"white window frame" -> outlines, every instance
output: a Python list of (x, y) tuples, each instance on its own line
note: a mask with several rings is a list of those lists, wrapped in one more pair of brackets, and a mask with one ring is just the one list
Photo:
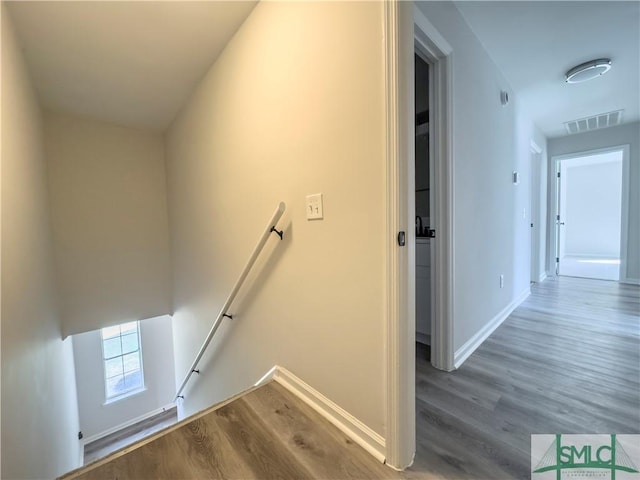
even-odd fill
[[(108, 392), (107, 382), (108, 380), (107, 376), (106, 361), (109, 360), (105, 358), (103, 329), (100, 330), (101, 360), (103, 374), (103, 378), (105, 405), (122, 400), (123, 399), (137, 394), (146, 390), (143, 360), (141, 334), (140, 321), (133, 322), (126, 322), (114, 326), (121, 327), (126, 324), (135, 323), (138, 337), (138, 347), (137, 351), (139, 356), (140, 371), (141, 379), (141, 385), (130, 389), (116, 395), (109, 396)], [(122, 346), (121, 348), (121, 354), (108, 359), (111, 359), (128, 355), (135, 352), (122, 353)], [(122, 338), (122, 329), (118, 337)]]

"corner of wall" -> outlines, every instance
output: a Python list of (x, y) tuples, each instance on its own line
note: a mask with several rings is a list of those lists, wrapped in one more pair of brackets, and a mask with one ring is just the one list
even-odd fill
[(53, 478), (79, 466), (81, 460), (78, 442), (78, 412), (71, 340), (61, 340), (56, 290), (53, 272), (53, 262), (42, 126), (42, 113), (8, 13), (9, 8), (2, 2), (2, 120), (2, 227), (2, 346), (1, 350), (2, 388), (2, 473), (2, 478)]

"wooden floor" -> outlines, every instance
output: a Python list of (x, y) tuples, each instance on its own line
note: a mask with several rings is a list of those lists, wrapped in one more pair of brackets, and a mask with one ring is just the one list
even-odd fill
[(148, 440), (131, 451), (124, 450), (62, 478), (93, 479), (187, 479), (214, 478), (271, 479), (275, 478), (370, 479), (530, 479), (530, 434), (535, 433), (640, 433), (640, 288), (606, 281), (560, 277), (532, 286), (532, 294), (456, 372), (446, 373), (433, 369), (418, 349), (416, 382), (417, 430), (417, 450), (414, 465), (402, 474), (385, 467), (277, 383), (272, 382), (191, 422), (170, 427), (168, 434)]
[(414, 466), (404, 473), (406, 478), (486, 479), (530, 479), (530, 434), (538, 433), (640, 433), (640, 287), (605, 281), (560, 277), (549, 279), (532, 287), (532, 294), (456, 372), (446, 373), (435, 370), (419, 353), (417, 361), (417, 452)]
[(271, 382), (240, 397), (186, 424), (182, 423), (170, 428), (166, 434), (153, 436), (144, 443), (121, 451), (67, 475), (64, 479), (211, 479), (383, 479), (401, 478), (397, 473), (385, 466), (353, 442), (335, 427), (277, 383)]
[(165, 428), (177, 423), (177, 409), (174, 407), (159, 414), (130, 426), (119, 431), (85, 445), (84, 450), (84, 464), (86, 465), (95, 461), (151, 435)]

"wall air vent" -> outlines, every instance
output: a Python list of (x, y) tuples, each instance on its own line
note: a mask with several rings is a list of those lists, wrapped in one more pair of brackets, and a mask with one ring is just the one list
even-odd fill
[(618, 125), (621, 123), (623, 110), (616, 111), (600, 114), (594, 116), (571, 121), (563, 123), (568, 134), (574, 134)]

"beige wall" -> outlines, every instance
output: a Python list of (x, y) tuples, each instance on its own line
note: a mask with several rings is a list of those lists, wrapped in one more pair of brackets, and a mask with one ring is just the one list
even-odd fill
[(57, 275), (63, 315), (63, 334), (67, 335), (94, 330), (109, 325), (171, 313), (169, 249), (163, 138), (159, 134), (66, 115), (47, 114), (45, 118), (45, 134)]
[[(255, 244), (262, 228), (280, 200), (287, 202), (285, 241), (278, 243), (274, 236), (266, 248), (271, 254), (258, 279), (234, 310), (234, 320), (223, 325), (204, 360), (201, 374), (187, 388), (184, 413), (196, 411), (248, 387), (276, 363), (287, 368), (384, 436), (384, 267), (384, 117), (382, 3), (321, 2), (315, 3), (264, 2), (258, 5), (219, 58), (166, 134), (169, 211), (174, 281), (174, 330), (177, 376), (182, 377)], [(325, 220), (306, 221), (305, 195), (323, 192)]]
[(2, 5), (2, 195), (2, 248), (1, 364), (2, 368), (2, 478), (52, 478), (78, 466), (80, 461), (80, 444), (77, 438), (79, 427), (71, 340), (62, 341), (53, 277), (53, 262), (43, 146), (41, 114), (4, 5)]

